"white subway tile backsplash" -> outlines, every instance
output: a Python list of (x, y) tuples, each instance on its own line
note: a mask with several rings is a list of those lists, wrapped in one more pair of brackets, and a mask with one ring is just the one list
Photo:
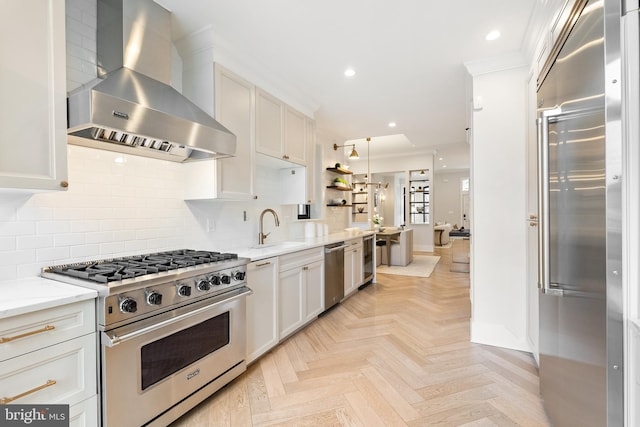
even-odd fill
[(97, 259), (100, 255), (100, 245), (96, 244), (90, 244), (86, 245), (82, 245), (74, 246), (70, 247), (70, 256), (75, 259)]
[(96, 232), (100, 231), (100, 220), (87, 220), (79, 219), (82, 217), (78, 217), (78, 219), (72, 221), (71, 232)]
[(14, 280), (18, 278), (17, 273), (17, 269), (15, 265), (11, 265), (13, 266), (0, 266), (0, 281), (8, 280)]
[(16, 248), (16, 237), (10, 236), (12, 237), (0, 237), (0, 251), (6, 251), (15, 250)]
[(45, 247), (49, 247), (53, 246), (53, 236), (49, 235), (35, 235), (33, 236), (18, 236), (16, 241), (17, 243), (17, 249), (33, 249)]
[(86, 242), (88, 244), (95, 243), (114, 242), (114, 233), (110, 231), (108, 232), (90, 232), (85, 234)]
[(17, 267), (17, 272), (18, 278), (23, 278), (28, 277), (39, 276), (41, 273), (43, 268), (49, 265), (43, 265), (40, 263), (32, 263), (30, 264), (22, 264)]
[(43, 247), (45, 248), (36, 249), (36, 261), (41, 262), (46, 262), (57, 263), (61, 260), (68, 259), (70, 252), (69, 247)]
[(124, 251), (129, 254), (144, 253), (147, 251), (148, 245), (146, 240), (128, 240), (124, 241), (125, 245)]
[(35, 206), (30, 209), (22, 209), (18, 210), (17, 217), (18, 221), (41, 220), (49, 220), (53, 219), (53, 209), (49, 208), (35, 207)]
[(36, 221), (36, 231), (38, 235), (51, 234), (68, 233), (71, 229), (71, 221), (58, 221), (54, 220), (52, 221)]
[(109, 243), (104, 243), (100, 244), (100, 250), (101, 256), (108, 255), (112, 255), (123, 254), (125, 247), (124, 242), (113, 242)]
[(16, 266), (22, 264), (32, 263), (36, 262), (36, 251), (33, 249), (28, 249), (24, 250), (20, 250), (6, 251), (1, 253), (0, 260), (0, 266), (9, 266), (11, 265)]
[(21, 222), (15, 221), (4, 222), (0, 221), (0, 236), (10, 236), (31, 235), (35, 234), (35, 221), (25, 221)]
[(86, 243), (86, 238), (84, 233), (65, 233), (63, 234), (59, 234), (54, 237), (54, 246), (58, 247), (63, 246), (71, 246), (82, 245)]

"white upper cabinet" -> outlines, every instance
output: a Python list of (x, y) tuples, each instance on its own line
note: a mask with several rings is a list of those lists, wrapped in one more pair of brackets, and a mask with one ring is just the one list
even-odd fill
[(263, 154), (290, 162), (305, 166), (307, 165), (307, 136), (305, 115), (299, 112), (263, 90), (256, 88), (256, 151)]
[[(199, 75), (201, 79), (214, 79), (215, 99), (205, 99), (200, 101), (203, 107), (213, 100), (216, 120), (236, 135), (236, 152), (234, 157), (188, 163), (184, 164), (186, 184), (184, 196), (186, 200), (220, 199), (225, 200), (245, 200), (254, 198), (254, 170), (255, 86), (216, 63), (212, 70), (211, 64), (206, 64), (207, 73), (190, 66), (184, 77), (192, 78)], [(202, 95), (198, 90), (212, 86), (205, 81), (196, 86), (192, 80), (189, 86), (185, 85), (185, 94), (193, 99), (197, 104)], [(191, 94), (190, 86), (196, 93)], [(207, 96), (213, 98), (214, 94), (211, 93)]]
[(285, 106), (284, 125), (284, 155), (286, 160), (299, 164), (305, 165), (307, 162), (307, 158), (306, 154), (307, 150), (306, 142), (305, 119), (304, 115), (288, 106)]
[(256, 90), (256, 150), (263, 154), (278, 158), (284, 158), (283, 133), (283, 123), (284, 105), (281, 101), (258, 88)]
[(63, 190), (67, 188), (66, 105), (65, 2), (57, 0), (4, 1), (0, 18), (0, 99), (0, 189), (39, 190)]
[(221, 159), (217, 160), (219, 167), (218, 182), (222, 198), (239, 199), (249, 199), (254, 197), (254, 153), (255, 87), (249, 82), (245, 80), (216, 64), (215, 69), (215, 103), (216, 119), (236, 135), (237, 141), (235, 157)]

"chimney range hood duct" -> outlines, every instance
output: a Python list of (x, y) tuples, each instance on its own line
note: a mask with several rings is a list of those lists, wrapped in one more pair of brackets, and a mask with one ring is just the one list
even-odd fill
[(73, 144), (180, 162), (192, 160), (234, 156), (236, 147), (236, 136), (170, 86), (172, 47), (170, 33), (171, 20), (170, 12), (151, 0), (98, 0), (97, 19), (97, 54), (99, 78), (68, 94), (68, 141)]

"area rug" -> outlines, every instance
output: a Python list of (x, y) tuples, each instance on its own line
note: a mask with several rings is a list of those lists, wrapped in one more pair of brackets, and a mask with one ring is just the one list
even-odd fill
[(423, 277), (429, 277), (440, 259), (440, 256), (418, 255), (414, 255), (413, 261), (408, 266), (390, 266), (382, 265), (378, 266), (376, 271), (379, 273), (397, 275)]

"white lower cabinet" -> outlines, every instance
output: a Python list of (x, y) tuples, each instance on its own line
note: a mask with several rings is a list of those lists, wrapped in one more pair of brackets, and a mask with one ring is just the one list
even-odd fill
[(99, 417), (98, 412), (98, 399), (97, 395), (91, 398), (70, 407), (70, 420), (69, 427), (93, 427), (97, 425)]
[(278, 258), (274, 257), (253, 262), (247, 265), (247, 285), (254, 293), (247, 298), (247, 364), (255, 360), (278, 343), (278, 288), (277, 284), (278, 278)]
[(95, 303), (93, 299), (52, 308), (0, 319), (0, 334), (3, 350), (0, 354), (0, 404), (70, 404), (71, 426), (98, 426), (97, 371), (97, 345), (95, 327)]
[(0, 368), (0, 389), (3, 395), (0, 399), (22, 396), (11, 403), (30, 404), (68, 404), (73, 405), (91, 397), (96, 394), (96, 349), (95, 334), (90, 334), (19, 356), (3, 362)]
[(318, 316), (324, 310), (324, 260), (323, 248), (314, 248), (281, 256), (279, 260), (279, 288), (278, 295), (279, 337), (281, 341)]
[(357, 288), (364, 282), (363, 265), (363, 242), (361, 237), (357, 239), (353, 239), (345, 242), (346, 246), (344, 254), (344, 296), (346, 297), (357, 290)]

